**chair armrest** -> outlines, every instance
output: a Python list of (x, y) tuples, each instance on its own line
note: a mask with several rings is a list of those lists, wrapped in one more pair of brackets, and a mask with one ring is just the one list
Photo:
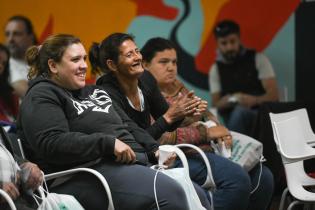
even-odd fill
[(16, 210), (16, 207), (12, 199), (4, 190), (0, 189), (0, 195), (6, 200), (9, 205), (11, 209), (12, 210)]
[(211, 191), (215, 189), (216, 187), (213, 177), (212, 172), (209, 161), (204, 152), (198, 147), (194, 145), (190, 144), (179, 144), (174, 146), (181, 148), (187, 147), (193, 149), (199, 153), (204, 161), (204, 162), (206, 166), (207, 172), (207, 176), (206, 180), (202, 186), (203, 188), (207, 189), (211, 189)]
[(111, 192), (108, 184), (106, 180), (103, 175), (102, 175), (97, 171), (93, 169), (87, 168), (75, 168), (73, 169), (67, 170), (59, 172), (49, 174), (45, 175), (45, 179), (46, 181), (50, 180), (64, 176), (77, 173), (80, 172), (87, 172), (92, 174), (96, 176), (102, 184), (107, 194), (108, 200), (109, 201), (108, 210), (114, 210), (114, 207)]
[(189, 173), (189, 166), (185, 155), (182, 150), (181, 150), (174, 145), (160, 145), (159, 147), (159, 151), (160, 150), (166, 149), (164, 150), (175, 152), (177, 156), (178, 156), (181, 161), (183, 165), (183, 167), (187, 172), (188, 175)]

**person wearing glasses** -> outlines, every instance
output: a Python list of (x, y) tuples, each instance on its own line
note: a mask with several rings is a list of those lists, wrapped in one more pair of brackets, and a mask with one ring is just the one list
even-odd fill
[(214, 34), (217, 45), (217, 55), (215, 63), (212, 66), (209, 73), (209, 84), (213, 106), (217, 108), (227, 127), (231, 130), (246, 134), (251, 136), (252, 127), (257, 114), (257, 107), (262, 103), (268, 101), (278, 101), (277, 85), (274, 70), (269, 60), (264, 54), (257, 52), (253, 49), (249, 49), (242, 45), (240, 33), (240, 26), (235, 22), (231, 20), (223, 20), (216, 25), (214, 29)]

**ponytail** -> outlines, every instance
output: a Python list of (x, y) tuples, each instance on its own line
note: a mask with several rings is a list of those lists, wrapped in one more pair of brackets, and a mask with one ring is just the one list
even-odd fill
[(91, 70), (93, 74), (101, 74), (103, 72), (102, 69), (102, 64), (100, 58), (100, 53), (99, 44), (95, 42), (93, 42), (90, 48), (89, 53), (89, 62), (90, 60), (92, 70)]
[(26, 53), (26, 60), (30, 68), (28, 75), (28, 79), (30, 80), (35, 77), (39, 75), (40, 75), (40, 64), (39, 47), (38, 47), (34, 45), (29, 48), (28, 49)]

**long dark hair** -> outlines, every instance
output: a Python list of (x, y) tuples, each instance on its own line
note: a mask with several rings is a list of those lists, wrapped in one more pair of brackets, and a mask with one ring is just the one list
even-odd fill
[(106, 60), (110, 59), (111, 60), (116, 64), (118, 63), (119, 53), (119, 48), (124, 41), (129, 40), (134, 41), (134, 36), (130, 34), (120, 33), (113, 33), (104, 39), (100, 44), (98, 43), (93, 43), (90, 48), (89, 53), (89, 58), (92, 68), (92, 73), (98, 74), (104, 72), (102, 73), (107, 73), (110, 71), (109, 68), (106, 63)]
[(4, 66), (4, 70), (3, 71), (1, 75), (0, 73), (0, 97), (8, 107), (13, 107), (14, 105), (14, 99), (12, 93), (13, 93), (13, 89), (10, 84), (9, 81), (9, 75), (10, 77), (9, 70), (9, 61), (10, 55), (9, 51), (4, 45), (0, 43), (0, 51), (6, 53), (8, 59)]

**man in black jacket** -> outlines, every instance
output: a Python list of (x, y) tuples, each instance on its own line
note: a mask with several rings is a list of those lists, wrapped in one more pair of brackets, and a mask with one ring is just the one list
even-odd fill
[(211, 67), (209, 75), (209, 83), (212, 99), (213, 106), (216, 107), (223, 118), (227, 127), (231, 130), (246, 134), (251, 136), (252, 125), (256, 116), (256, 109), (258, 105), (266, 101), (274, 101), (278, 100), (278, 95), (275, 74), (270, 62), (266, 56), (251, 49), (248, 49), (242, 46), (240, 38), (240, 28), (238, 24), (230, 20), (225, 20), (218, 23), (214, 29), (214, 33), (216, 40), (218, 49), (216, 61)]

